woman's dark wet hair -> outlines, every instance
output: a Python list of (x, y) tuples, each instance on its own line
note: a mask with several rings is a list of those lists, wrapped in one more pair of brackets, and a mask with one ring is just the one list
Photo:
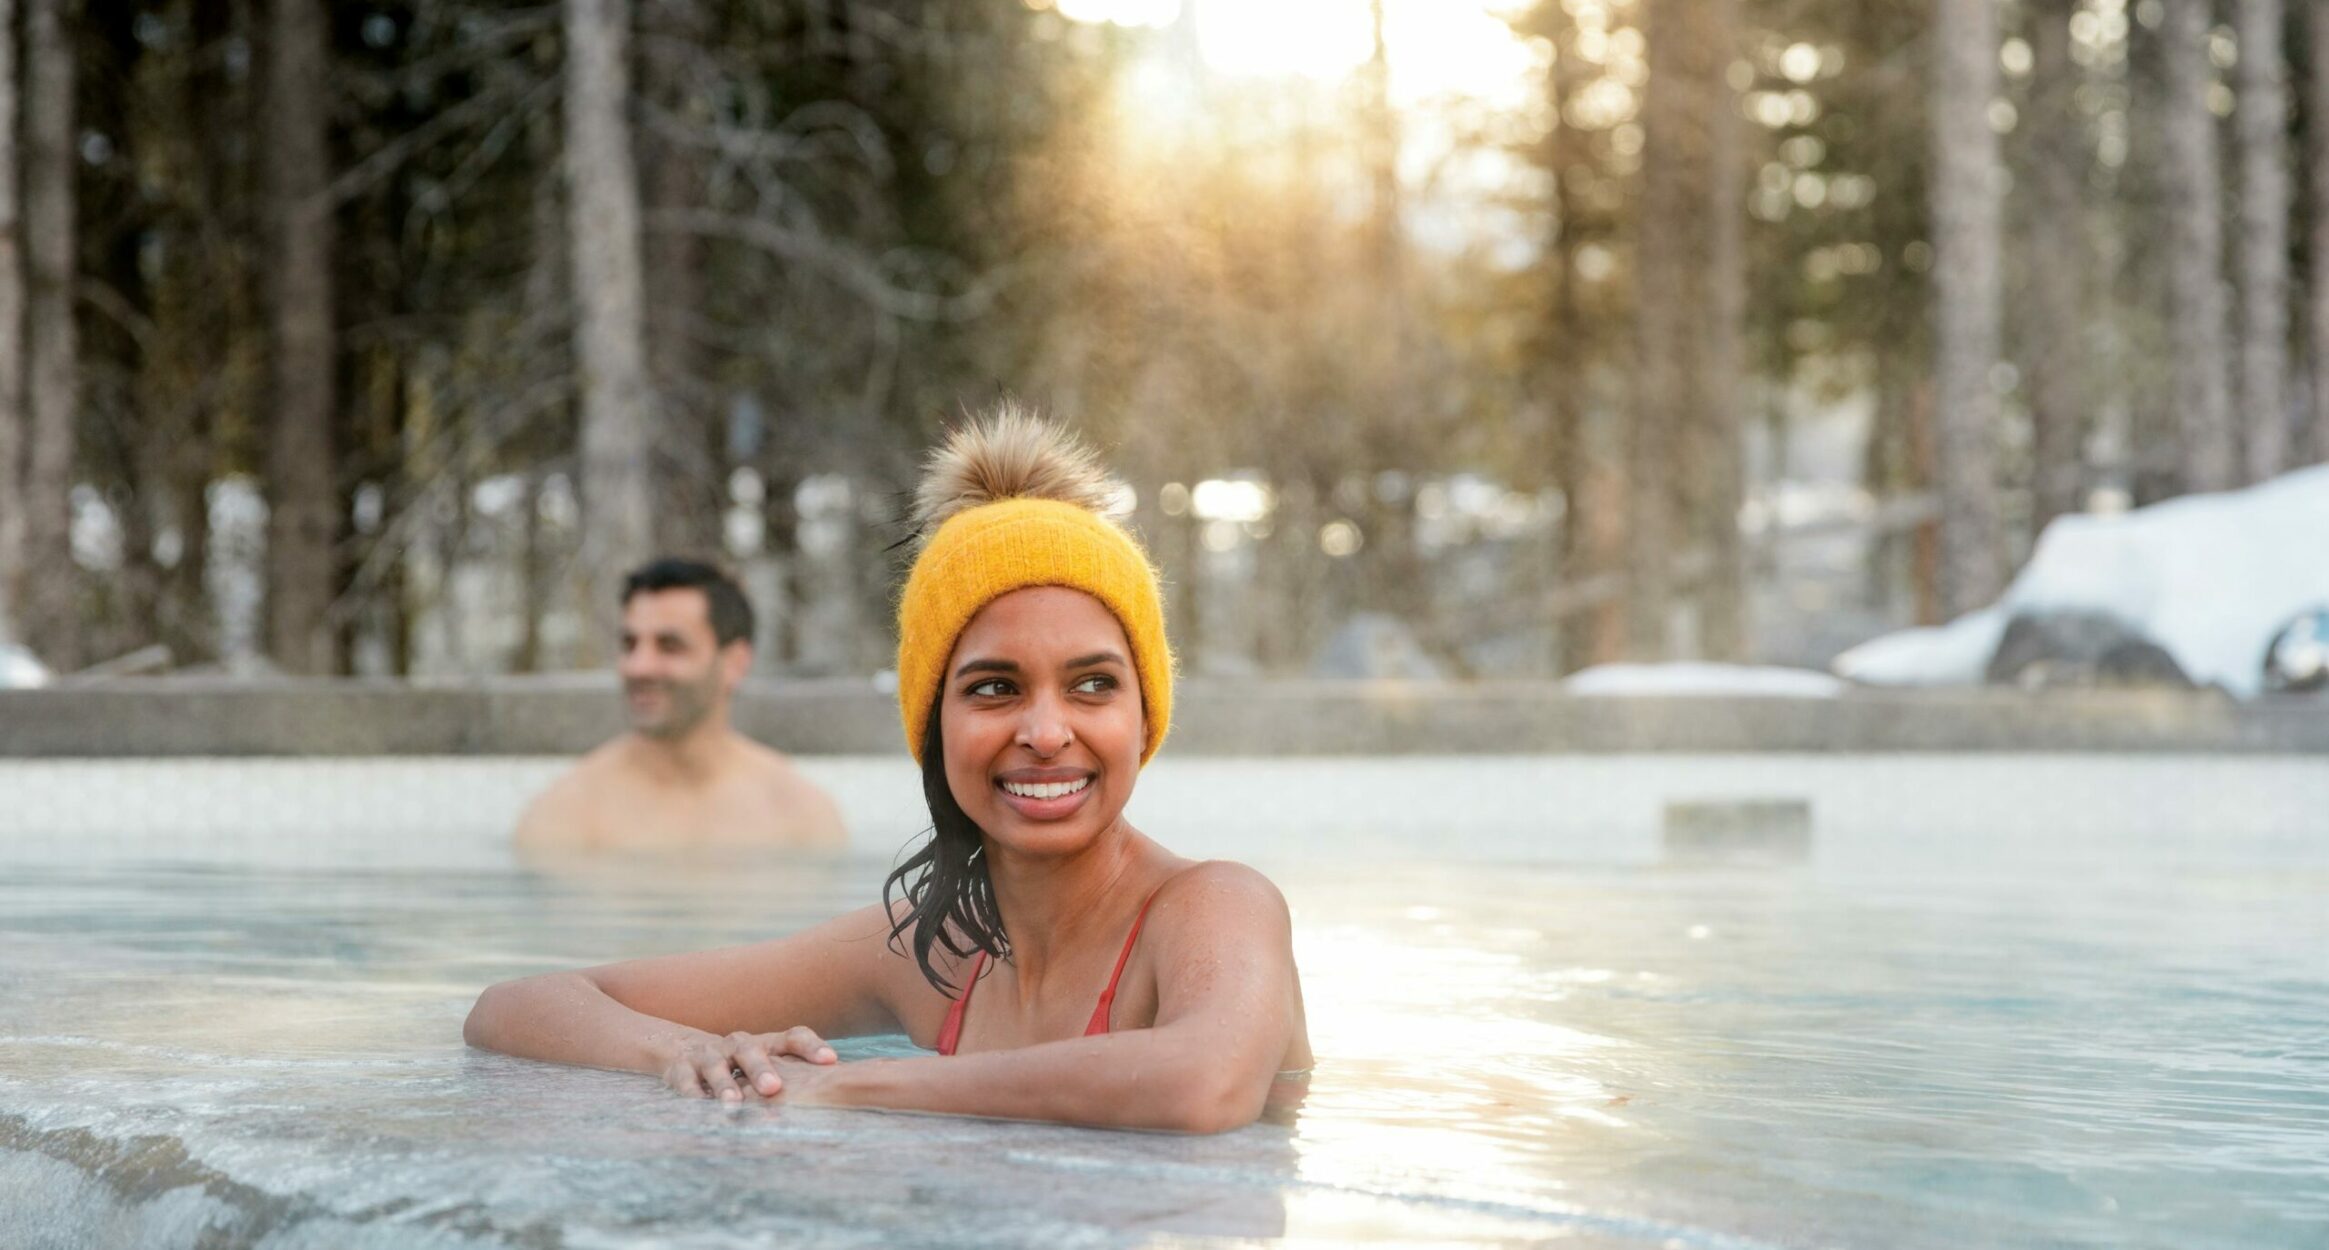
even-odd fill
[[(981, 853), (982, 831), (955, 800), (947, 780), (938, 706), (934, 703), (929, 717), (921, 759), (925, 796), (933, 824), (927, 841), (888, 875), (883, 884), (883, 900), (893, 914), (889, 945), (903, 955), (908, 945), (925, 978), (944, 994), (954, 995), (959, 988), (937, 971), (932, 950), (941, 946), (958, 960), (982, 950), (995, 959), (1008, 958), (1009, 943), (1000, 920), (987, 863)], [(901, 913), (892, 897), (906, 904)]]

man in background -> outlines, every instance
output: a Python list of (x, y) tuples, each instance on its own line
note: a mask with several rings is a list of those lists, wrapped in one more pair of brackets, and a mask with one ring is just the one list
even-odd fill
[(752, 666), (753, 610), (735, 581), (708, 564), (662, 558), (630, 573), (623, 584), (619, 669), (631, 731), (589, 753), (530, 803), (515, 829), (516, 846), (529, 851), (767, 847), (840, 848), (847, 840), (838, 810), (828, 795), (801, 776), (787, 757), (736, 732), (729, 723), (732, 697)]

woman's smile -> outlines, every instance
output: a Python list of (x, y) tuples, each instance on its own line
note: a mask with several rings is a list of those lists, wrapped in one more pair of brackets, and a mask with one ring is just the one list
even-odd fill
[(997, 779), (996, 786), (1005, 797), (1005, 801), (1021, 818), (1033, 821), (1060, 820), (1074, 814), (1093, 795), (1095, 774), (1088, 770), (1026, 769), (1007, 773)]

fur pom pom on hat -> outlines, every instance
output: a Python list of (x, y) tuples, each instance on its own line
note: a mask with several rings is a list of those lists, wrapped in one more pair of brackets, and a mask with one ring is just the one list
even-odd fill
[(1104, 514), (1121, 489), (1090, 449), (1064, 430), (1015, 405), (1007, 404), (955, 431), (930, 455), (914, 504), (920, 547), (898, 607), (898, 689), (901, 719), (909, 748), (920, 762), (927, 728), (955, 642), (978, 610), (1005, 593), (1031, 586), (1060, 586), (1089, 593), (1110, 610), (1125, 631), (1142, 694), (1146, 735), (1143, 764), (1158, 750), (1170, 726), (1173, 674), (1157, 575), (1135, 538)]

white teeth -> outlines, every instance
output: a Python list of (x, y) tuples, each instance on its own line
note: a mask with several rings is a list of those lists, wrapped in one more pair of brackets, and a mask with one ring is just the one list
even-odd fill
[(1002, 783), (1005, 790), (1015, 796), (1036, 799), (1046, 799), (1062, 797), (1079, 792), (1091, 782), (1089, 777), (1070, 782), (1039, 784), (1028, 784), (1008, 782)]

